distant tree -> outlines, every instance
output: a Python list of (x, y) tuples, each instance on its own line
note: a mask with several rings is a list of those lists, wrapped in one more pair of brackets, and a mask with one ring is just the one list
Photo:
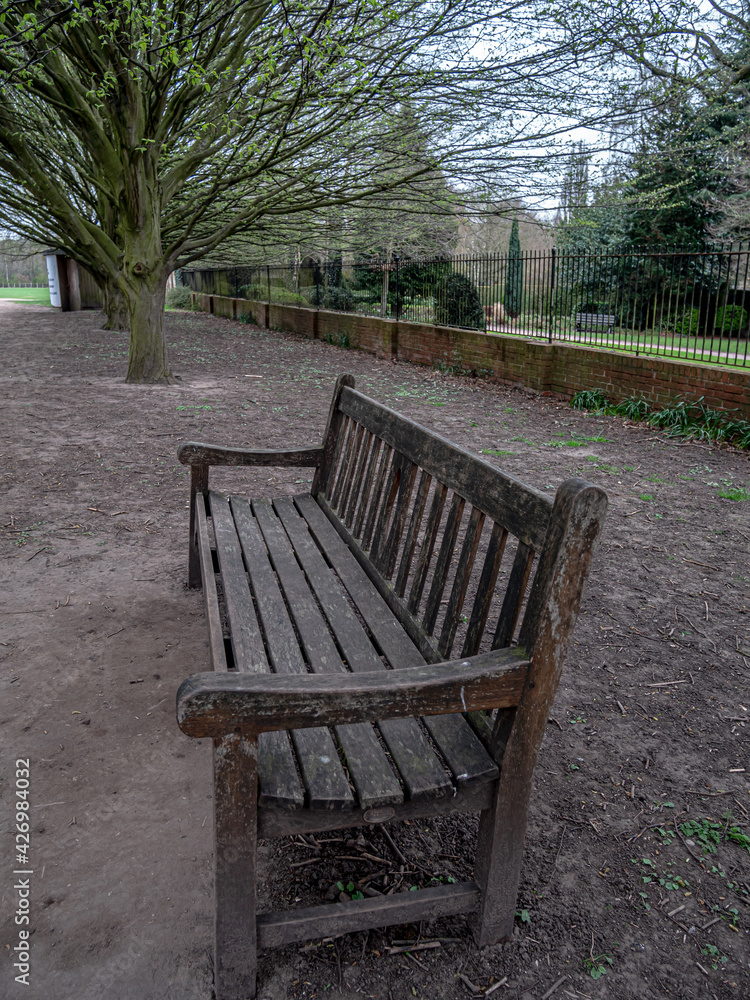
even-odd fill
[[(18, 235), (60, 248), (78, 259), (101, 281), (113, 316), (126, 308), (130, 330), (129, 382), (171, 380), (163, 328), (164, 283), (169, 271), (206, 257), (237, 234), (258, 230), (279, 218), (320, 215), (333, 205), (353, 205), (423, 178), (434, 180), (436, 165), (444, 164), (457, 181), (498, 172), (497, 150), (503, 150), (503, 171), (530, 174), (545, 140), (558, 130), (556, 115), (583, 106), (584, 88), (569, 57), (570, 40), (539, 0), (526, 0), (501, 14), (490, 0), (298, 0), (285, 4), (259, 4), (251, 0), (135, 0), (123, 5), (101, 0), (0, 0), (0, 223)], [(405, 118), (395, 112), (408, 105), (429, 140), (430, 155), (409, 154)], [(589, 122), (605, 111), (573, 112), (578, 123)]]
[(504, 304), (505, 312), (514, 319), (520, 315), (522, 307), (524, 272), (524, 264), (522, 256), (519, 235), (518, 221), (514, 219), (509, 239)]
[(590, 155), (587, 151), (586, 144), (581, 140), (575, 144), (569, 155), (562, 180), (558, 220), (558, 224), (565, 226), (572, 224), (584, 213), (589, 201), (589, 171)]

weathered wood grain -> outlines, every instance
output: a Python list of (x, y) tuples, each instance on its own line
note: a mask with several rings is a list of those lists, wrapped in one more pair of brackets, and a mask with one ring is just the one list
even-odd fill
[(418, 558), (414, 576), (407, 603), (407, 609), (415, 615), (419, 607), (440, 525), (441, 518), (447, 494), (447, 487), (440, 482), (436, 482), (431, 505)]
[(461, 655), (470, 656), (478, 652), (488, 617), (494, 594), (499, 570), (508, 536), (507, 530), (500, 524), (494, 522), (483, 565)]
[[(307, 669), (284, 600), (248, 501), (232, 499), (231, 507), (248, 570), (256, 607), (261, 621), (271, 665), (276, 673), (307, 674)], [(307, 794), (306, 803), (311, 809), (351, 809), (354, 805), (354, 799), (347, 779), (338, 757), (338, 753), (328, 728), (292, 731), (291, 736)]]
[(255, 995), (257, 960), (256, 909), (257, 804), (258, 792), (257, 760), (258, 750), (257, 740), (236, 734), (214, 742), (214, 789), (215, 939), (215, 990), (217, 1000), (234, 1000)]
[[(370, 808), (339, 813), (333, 811), (287, 810), (269, 806), (259, 812), (259, 837), (268, 838), (362, 826), (381, 825), (381, 821), (374, 822), (365, 818), (373, 813)], [(408, 799), (392, 807), (393, 814), (383, 822), (397, 822), (439, 815), (447, 815), (459, 812), (479, 812), (490, 807), (494, 796), (494, 781), (458, 785), (455, 796), (440, 799), (415, 802)], [(383, 809), (384, 814), (391, 810)]]
[(314, 446), (295, 449), (261, 449), (229, 448), (218, 445), (188, 442), (179, 445), (177, 456), (181, 463), (192, 466), (267, 466), (290, 467), (318, 467), (323, 457), (323, 449), (319, 446)]
[(352, 489), (352, 484), (356, 483), (355, 488), (360, 485), (356, 480), (356, 474), (363, 442), (366, 432), (364, 427), (354, 425), (349, 452), (347, 455), (347, 469), (340, 497), (337, 506), (342, 511), (342, 515), (348, 504), (350, 493)]
[(419, 531), (421, 524), (432, 479), (427, 471), (421, 470), (417, 494), (404, 545), (404, 549), (395, 583), (395, 590), (400, 597), (404, 597), (406, 585), (410, 571), (416, 546)]
[[(269, 501), (255, 501), (253, 507), (288, 607), (290, 611), (307, 660), (314, 671), (321, 673), (345, 673), (346, 669), (311, 590), (300, 567), (291, 544)], [(364, 808), (401, 803), (404, 797), (400, 784), (374, 729), (369, 722), (358, 725), (343, 725), (335, 727), (336, 736), (342, 748), (348, 769), (357, 793), (357, 800)]]
[(339, 403), (341, 394), (345, 387), (354, 388), (355, 380), (351, 374), (341, 374), (337, 378), (329, 410), (322, 448), (323, 453), (315, 473), (311, 487), (312, 495), (327, 491), (336, 448), (340, 443), (340, 430), (344, 415), (340, 412)]
[(391, 447), (399, 451), (469, 502), (483, 510), (492, 520), (499, 521), (514, 535), (536, 550), (543, 544), (552, 505), (549, 498), (439, 435), (424, 428), (407, 418), (352, 389), (342, 391), (339, 405), (342, 411), (385, 441)]
[[(190, 503), (189, 541), (188, 586), (193, 589), (201, 586), (201, 566), (196, 516), (197, 512), (196, 501), (198, 495), (204, 496), (208, 492), (209, 468), (206, 464), (192, 465), (191, 472)], [(205, 504), (204, 506), (204, 521), (205, 519)]]
[(258, 918), (258, 938), (261, 947), (276, 947), (300, 941), (394, 924), (410, 923), (414, 921), (476, 911), (479, 903), (479, 890), (475, 882), (466, 882), (392, 895), (312, 907), (298, 908), (282, 912), (261, 914)]
[(410, 719), (414, 716), (464, 712), (518, 704), (529, 661), (515, 648), (480, 654), (470, 660), (458, 660), (443, 664), (428, 664), (396, 670), (379, 670), (350, 674), (317, 674), (295, 675), (212, 673), (194, 674), (181, 685), (177, 698), (177, 720), (183, 732), (193, 737), (222, 736), (237, 729), (253, 733), (387, 719)]
[(450, 655), (469, 583), (477, 550), (479, 544), (485, 516), (479, 508), (473, 507), (467, 527), (443, 623), (438, 648), (442, 656)]
[(364, 523), (361, 539), (362, 546), (365, 550), (369, 548), (379, 509), (387, 472), (392, 460), (393, 450), (385, 442), (380, 449), (378, 469), (373, 488), (369, 500), (369, 508)]
[(342, 520), (351, 527), (356, 509), (362, 498), (364, 474), (375, 438), (366, 429), (354, 476), (354, 487), (351, 491), (345, 510), (342, 514)]
[[(268, 673), (269, 667), (260, 628), (251, 597), (239, 542), (227, 498), (213, 491), (210, 495), (212, 519), (229, 625), (235, 666), (239, 673)], [(299, 781), (292, 751), (286, 733), (276, 732), (260, 738), (258, 764), (261, 801), (277, 803), (288, 808), (301, 808), (304, 803), (304, 793)]]
[(216, 671), (226, 671), (228, 667), (224, 643), (212, 554), (207, 523), (205, 500), (200, 492), (195, 498), (197, 546), (204, 597), (204, 602), (209, 633), (209, 646), (212, 668)]
[(525, 543), (519, 542), (504, 597), (493, 641), (492, 648), (501, 648), (509, 645), (512, 641), (525, 593), (535, 554)]
[(355, 519), (353, 525), (353, 532), (358, 538), (361, 534), (364, 520), (370, 499), (372, 486), (376, 471), (378, 458), (382, 447), (382, 442), (377, 438), (373, 436), (372, 443), (363, 485), (358, 503), (358, 507)]
[[(301, 565), (332, 630), (345, 659), (353, 671), (379, 670), (385, 672), (385, 667), (319, 550), (309, 532), (306, 524), (290, 500), (274, 501), (274, 507), (287, 532)], [(452, 785), (428, 741), (415, 719), (404, 718), (392, 721), (386, 716), (378, 720), (379, 728), (411, 798), (430, 797), (452, 794)]]
[(568, 480), (558, 488), (546, 538), (519, 637), (533, 653), (528, 677), (503, 754), (501, 775), (492, 807), (481, 814), (475, 875), (483, 893), (474, 932), (478, 945), (483, 947), (511, 937), (519, 882), (533, 772), (561, 674), (564, 659), (607, 506), (606, 494), (599, 488), (578, 479)]
[(433, 633), (442, 597), (445, 587), (465, 505), (465, 499), (458, 494), (454, 493), (449, 510), (435, 566), (422, 621), (425, 630), (429, 635)]
[[(424, 662), (423, 657), (355, 557), (313, 498), (309, 497), (297, 497), (295, 502), (318, 544), (335, 570), (363, 618), (377, 646), (390, 665), (397, 669)], [(457, 787), (465, 786), (477, 781), (492, 781), (497, 775), (497, 767), (462, 716), (458, 715), (431, 716), (423, 720), (449, 767)]]

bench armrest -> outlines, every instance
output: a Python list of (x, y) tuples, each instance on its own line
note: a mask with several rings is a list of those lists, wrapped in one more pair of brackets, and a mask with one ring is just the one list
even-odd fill
[(183, 681), (177, 693), (177, 721), (182, 731), (192, 737), (222, 737), (239, 730), (251, 737), (267, 731), (300, 729), (403, 717), (459, 713), (518, 705), (526, 680), (529, 662), (524, 651), (515, 648), (497, 650), (467, 659), (438, 664), (427, 664), (395, 670), (352, 673), (298, 674), (198, 673)]
[(178, 446), (178, 459), (183, 464), (193, 466), (199, 465), (210, 466), (265, 466), (288, 467), (316, 467), (320, 465), (323, 453), (323, 447), (308, 447), (297, 449), (258, 449), (232, 448), (216, 445), (192, 442), (185, 442)]

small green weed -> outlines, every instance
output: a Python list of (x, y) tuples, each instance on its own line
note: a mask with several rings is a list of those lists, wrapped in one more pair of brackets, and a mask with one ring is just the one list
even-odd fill
[(721, 822), (708, 817), (687, 821), (680, 825), (680, 829), (685, 836), (695, 839), (701, 846), (705, 853), (716, 853), (719, 844), (723, 841), (731, 841), (750, 853), (750, 838), (735, 822), (731, 813), (725, 813)]
[(571, 406), (577, 409), (593, 411), (603, 411), (609, 406), (609, 402), (605, 394), (600, 390), (583, 390), (576, 393), (571, 400)]
[(337, 336), (330, 332), (326, 335), (325, 339), (329, 344), (347, 349), (351, 347), (351, 341), (348, 332), (344, 331)]
[(572, 397), (571, 404), (574, 408), (647, 421), (650, 426), (664, 430), (668, 436), (690, 438), (714, 442), (725, 442), (742, 449), (750, 449), (750, 421), (733, 417), (732, 411), (715, 410), (707, 406), (702, 397), (696, 401), (681, 399), (669, 406), (653, 411), (645, 399), (632, 397), (617, 404), (611, 404), (601, 389), (580, 391)]
[(531, 924), (531, 918), (528, 909), (522, 909), (514, 914), (520, 919), (522, 924)]
[(364, 897), (363, 893), (355, 888), (355, 884), (351, 881), (345, 884), (340, 881), (336, 883), (336, 887), (342, 892), (344, 892), (349, 895), (351, 900), (356, 900), (363, 899)]
[(586, 958), (583, 963), (584, 969), (588, 972), (592, 979), (596, 980), (607, 974), (608, 968), (613, 966), (613, 956), (608, 953), (603, 953), (599, 955)]
[(726, 964), (728, 960), (727, 956), (722, 955), (718, 947), (707, 942), (701, 949), (703, 955), (709, 959), (714, 970), (717, 970), (721, 964)]
[(502, 456), (508, 456), (516, 454), (512, 451), (506, 450), (502, 450), (484, 449), (479, 453), (487, 455)]
[(738, 487), (734, 488), (721, 488), (718, 492), (718, 497), (735, 501), (750, 501), (750, 491), (745, 487)]

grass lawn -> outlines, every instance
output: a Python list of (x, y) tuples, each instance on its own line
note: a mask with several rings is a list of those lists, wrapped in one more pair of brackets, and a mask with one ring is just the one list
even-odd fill
[(33, 288), (6, 288), (0, 287), (0, 299), (8, 299), (20, 302), (25, 302), (47, 306), (50, 306), (50, 299), (48, 287)]

